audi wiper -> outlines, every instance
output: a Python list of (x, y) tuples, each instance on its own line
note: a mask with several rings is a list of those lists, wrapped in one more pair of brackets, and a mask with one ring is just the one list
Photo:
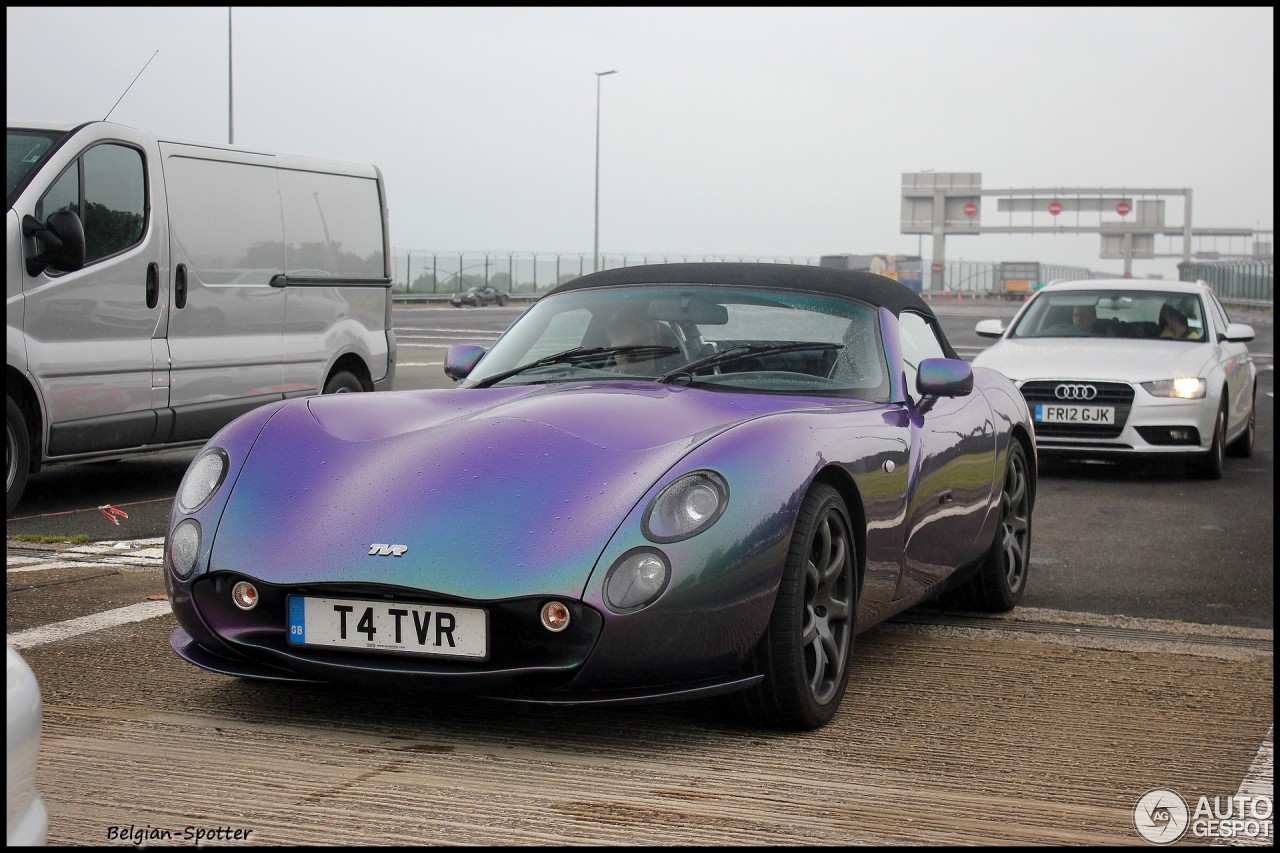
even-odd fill
[(696, 360), (675, 370), (669, 372), (658, 378), (658, 382), (665, 383), (679, 376), (688, 376), (691, 381), (697, 371), (713, 367), (722, 366), (761, 355), (776, 354), (804, 350), (837, 350), (843, 348), (843, 344), (824, 342), (793, 342), (784, 344), (738, 344)]
[(476, 388), (488, 387), (518, 374), (536, 368), (556, 364), (574, 364), (621, 354), (658, 357), (674, 354), (679, 351), (678, 347), (667, 345), (624, 345), (604, 347), (579, 347), (553, 354), (499, 373), (481, 380), (471, 387)]

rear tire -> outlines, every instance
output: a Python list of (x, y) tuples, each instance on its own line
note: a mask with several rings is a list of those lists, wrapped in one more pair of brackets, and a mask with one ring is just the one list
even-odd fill
[(751, 722), (780, 728), (804, 730), (820, 728), (835, 716), (847, 686), (854, 643), (856, 603), (856, 546), (849, 514), (841, 495), (831, 486), (819, 483), (806, 495), (799, 512), (770, 621), (754, 653), (753, 666), (765, 678), (758, 686), (729, 696), (734, 712)]
[(1252, 456), (1255, 437), (1256, 401), (1256, 388), (1251, 400), (1249, 413), (1245, 432), (1225, 448), (1228, 455), (1237, 458), (1248, 458)]
[(31, 446), (25, 418), (21, 409), (10, 395), (6, 395), (6, 465), (7, 517), (14, 511), (24, 491), (29, 472), (31, 457)]
[(1190, 472), (1196, 479), (1215, 480), (1222, 478), (1225, 453), (1226, 405), (1224, 401), (1217, 414), (1210, 450), (1191, 461), (1190, 466)]
[(1030, 563), (1032, 487), (1026, 453), (1019, 441), (1012, 440), (1010, 447), (1001, 494), (998, 526), (991, 546), (977, 574), (964, 586), (957, 590), (957, 598), (966, 608), (990, 612), (1005, 612), (1014, 608), (1024, 596)]
[(365, 389), (357, 377), (349, 371), (339, 371), (334, 373), (326, 383), (322, 393), (327, 394), (360, 392)]

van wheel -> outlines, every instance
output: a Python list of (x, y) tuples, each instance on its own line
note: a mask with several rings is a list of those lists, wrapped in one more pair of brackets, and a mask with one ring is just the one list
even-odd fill
[(6, 462), (7, 516), (13, 512), (23, 494), (29, 471), (31, 455), (30, 441), (24, 416), (21, 409), (10, 396), (6, 395)]
[(327, 394), (360, 392), (364, 390), (363, 386), (355, 375), (347, 371), (338, 371), (333, 374), (326, 383), (322, 393)]

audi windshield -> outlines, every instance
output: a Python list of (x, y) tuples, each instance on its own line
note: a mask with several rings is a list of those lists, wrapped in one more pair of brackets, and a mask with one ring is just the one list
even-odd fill
[(1204, 337), (1204, 311), (1199, 297), (1194, 293), (1139, 290), (1100, 290), (1065, 290), (1058, 292), (1043, 292), (1035, 298), (1013, 328), (1010, 338), (1061, 338), (1070, 337), (1159, 338), (1200, 343)]

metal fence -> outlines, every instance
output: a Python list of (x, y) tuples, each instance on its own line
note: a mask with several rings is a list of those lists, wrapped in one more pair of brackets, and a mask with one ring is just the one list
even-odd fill
[[(534, 294), (544, 292), (559, 284), (593, 271), (591, 253), (557, 253), (498, 251), (441, 251), (392, 249), (394, 292), (425, 295), (454, 293), (473, 286), (490, 285), (515, 294)], [(942, 274), (934, 274), (928, 263), (923, 266), (921, 287), (924, 292), (979, 294), (1001, 292), (997, 262), (950, 261), (944, 264)], [(641, 254), (601, 254), (600, 269), (610, 269), (647, 264), (716, 261), (751, 262), (818, 265), (819, 257), (793, 256), (692, 255), (645, 253)], [(1059, 279), (1114, 278), (1117, 274), (1098, 272), (1082, 267), (1044, 264), (1040, 267), (1043, 282)]]
[[(593, 260), (591, 253), (555, 253), (502, 251), (444, 252), (392, 249), (394, 291), (416, 294), (447, 294), (480, 285), (491, 285), (516, 294), (544, 292), (559, 284), (592, 272)], [(600, 269), (610, 269), (648, 264), (717, 261), (763, 262), (817, 265), (817, 257), (648, 254), (601, 254)]]
[(1184, 281), (1203, 280), (1212, 287), (1222, 301), (1249, 305), (1274, 306), (1273, 262), (1269, 260), (1219, 260), (1217, 261), (1186, 262), (1178, 264), (1180, 279)]

